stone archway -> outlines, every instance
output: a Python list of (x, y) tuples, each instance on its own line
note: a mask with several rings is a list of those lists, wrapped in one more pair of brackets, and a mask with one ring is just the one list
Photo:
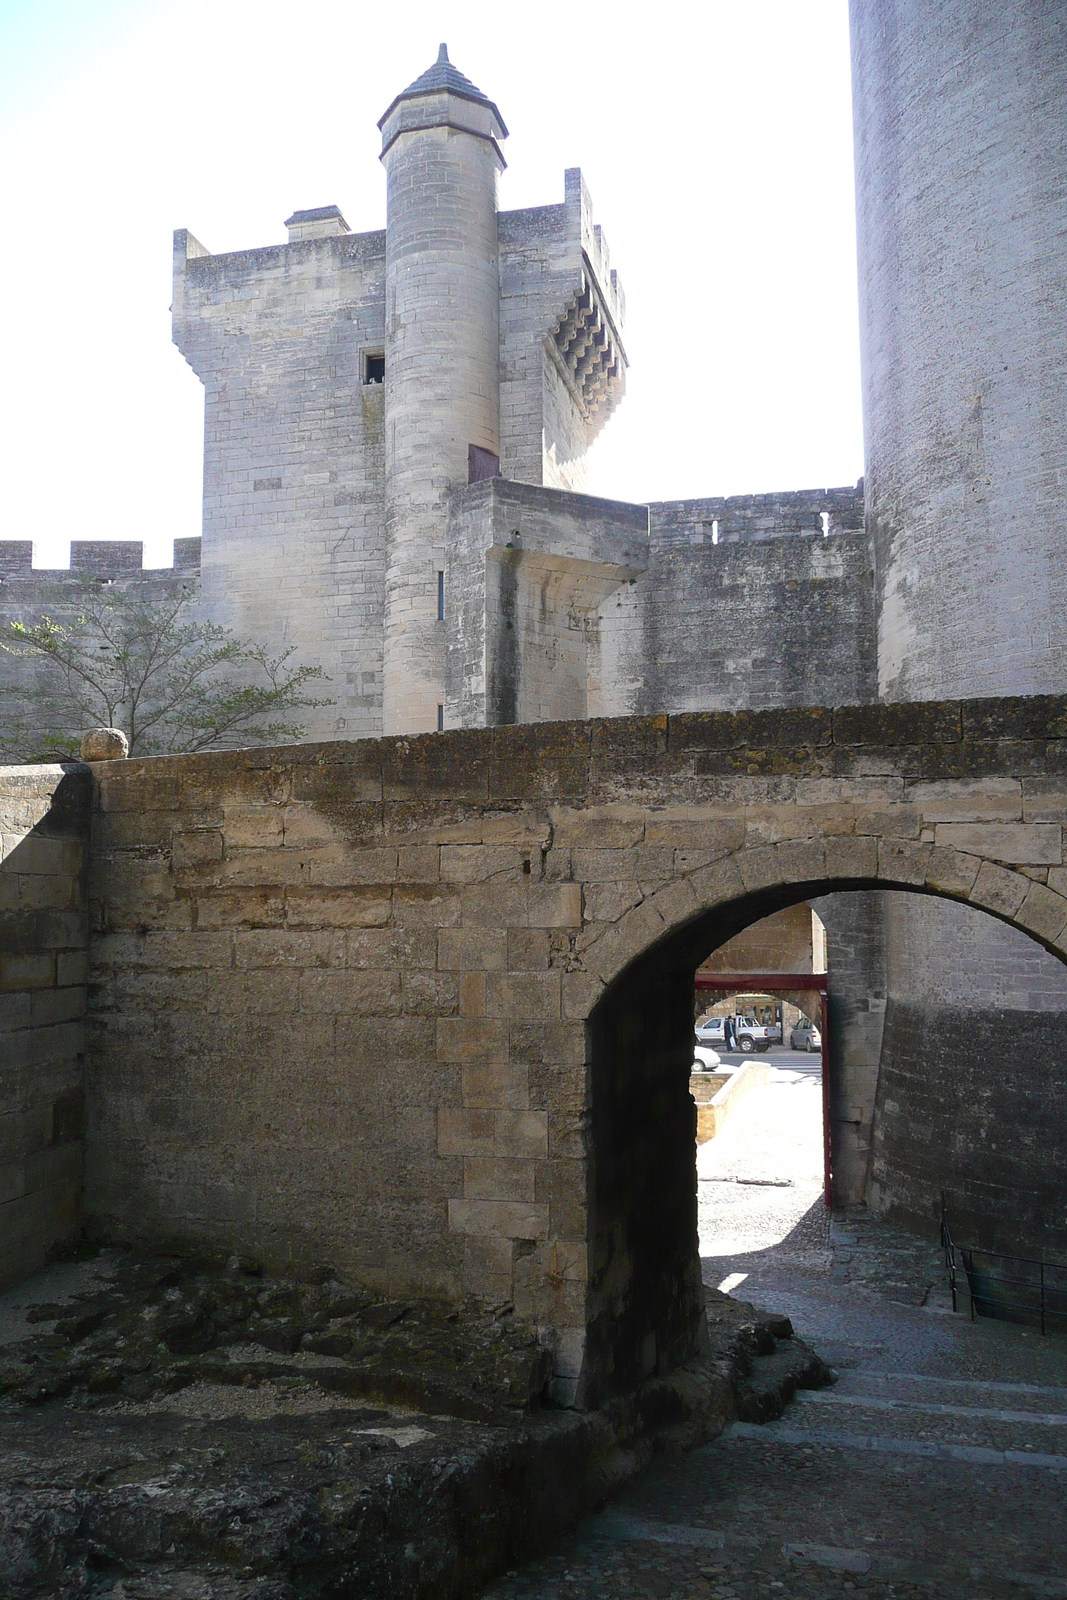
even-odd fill
[[(620, 1130), (628, 1115), (622, 1067), (664, 1100), (668, 1120), (692, 1114), (673, 1078), (692, 971), (707, 950), (778, 907), (840, 890), (894, 888), (958, 899), (1015, 925), (1063, 960), (1067, 954), (1067, 701), (1039, 699), (639, 718), (470, 730), (442, 735), (106, 764), (96, 769), (90, 872), (93, 1041), (87, 1087), (87, 1207), (93, 1220), (117, 1234), (181, 1227), (227, 1246), (292, 1259), (328, 1260), (390, 1293), (472, 1294), (513, 1304), (556, 1348), (560, 1398), (594, 1401), (652, 1364), (680, 1359), (699, 1336), (685, 1260), (661, 1287), (633, 1294), (624, 1238), (599, 1199), (615, 1161), (618, 1182), (652, 1189), (671, 1147), (603, 1135), (614, 1084)], [(683, 1238), (691, 1195), (678, 1197), (665, 1237)]]

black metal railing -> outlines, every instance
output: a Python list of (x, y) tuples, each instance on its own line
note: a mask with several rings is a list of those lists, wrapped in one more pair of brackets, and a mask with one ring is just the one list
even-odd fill
[(1015, 1322), (1038, 1323), (1043, 1336), (1053, 1327), (1067, 1328), (1067, 1264), (1040, 1257), (1024, 1257), (955, 1242), (952, 1238), (945, 1199), (942, 1194), (941, 1225), (941, 1244), (945, 1252), (953, 1310), (957, 1311), (957, 1298), (962, 1276), (969, 1302), (971, 1321), (980, 1316)]

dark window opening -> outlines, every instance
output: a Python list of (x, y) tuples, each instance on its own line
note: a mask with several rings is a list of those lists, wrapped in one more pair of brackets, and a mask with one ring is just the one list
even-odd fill
[(379, 384), (384, 382), (385, 362), (384, 354), (366, 354), (364, 364), (364, 385)]
[(444, 731), (444, 709), (443, 704), (437, 704), (437, 731)]
[(444, 621), (444, 573), (442, 569), (437, 572), (437, 621)]

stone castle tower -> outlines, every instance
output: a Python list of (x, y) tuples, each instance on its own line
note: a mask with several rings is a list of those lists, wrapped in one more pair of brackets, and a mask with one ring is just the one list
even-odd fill
[(496, 106), (451, 64), (443, 44), (437, 62), (394, 99), (379, 123), (387, 184), (385, 232), (352, 234), (336, 206), (296, 212), (288, 221), (289, 245), (214, 257), (185, 230), (175, 238), (174, 339), (206, 386), (203, 595), (209, 613), (246, 635), (296, 647), (327, 669), (337, 710), (317, 732), (348, 735), (430, 731), (459, 721), (447, 695), (447, 526), (454, 489), (497, 473), (513, 481), (577, 491), (584, 487), (586, 450), (624, 390), (623, 295), (579, 172), (567, 172), (564, 204), (500, 214), (496, 192), (507, 128)]

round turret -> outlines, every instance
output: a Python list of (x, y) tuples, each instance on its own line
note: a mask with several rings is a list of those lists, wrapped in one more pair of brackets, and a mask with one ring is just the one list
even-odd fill
[(443, 726), (445, 651), (443, 611), (448, 499), (452, 487), (468, 482), (469, 447), (499, 456), (499, 288), (497, 226), (497, 180), (504, 163), (498, 142), (508, 134), (496, 106), (450, 63), (443, 44), (436, 63), (396, 97), (379, 123), (387, 182), (385, 389), (386, 514), (387, 552), (383, 692), (385, 733), (426, 732)]

